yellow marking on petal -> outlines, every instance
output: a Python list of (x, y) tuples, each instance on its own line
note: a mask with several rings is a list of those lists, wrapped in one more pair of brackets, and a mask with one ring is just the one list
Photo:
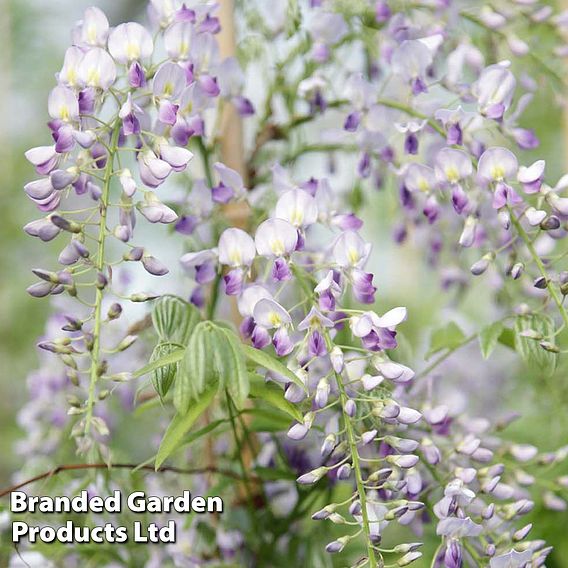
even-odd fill
[(302, 210), (295, 208), (292, 212), (290, 220), (292, 224), (296, 226), (300, 226), (302, 223), (304, 219), (304, 214)]
[(275, 256), (282, 256), (285, 252), (285, 248), (284, 244), (282, 240), (278, 238), (277, 238), (270, 240), (270, 248), (272, 252)]
[(353, 247), (350, 247), (348, 251), (348, 256), (350, 263), (354, 265), (355, 264), (359, 262), (360, 258), (359, 253), (357, 249)]
[(77, 82), (77, 72), (75, 67), (69, 67), (67, 71), (67, 80), (70, 86), (76, 86)]
[(97, 39), (97, 30), (96, 25), (92, 24), (88, 26), (87, 31), (87, 42), (90, 44), (95, 44)]
[(277, 312), (271, 312), (268, 318), (272, 326), (277, 327), (281, 325), (282, 321), (282, 320), (280, 316)]
[(430, 190), (430, 186), (427, 180), (423, 177), (419, 179), (417, 184), (420, 191), (424, 192), (428, 192)]
[(138, 43), (134, 42), (128, 42), (126, 50), (127, 56), (129, 60), (134, 60), (139, 58), (140, 56), (140, 46)]
[(59, 110), (59, 115), (60, 119), (64, 121), (68, 121), (69, 119), (69, 108), (65, 105), (61, 105), (60, 109)]
[(491, 169), (491, 177), (495, 180), (501, 180), (504, 178), (505, 174), (504, 168), (500, 166), (493, 166)]
[(450, 166), (445, 169), (445, 174), (447, 178), (450, 183), (456, 183), (460, 178), (459, 173), (456, 167), (454, 166)]
[(164, 85), (163, 94), (166, 97), (171, 97), (171, 94), (172, 96), (174, 90), (174, 86), (173, 83), (169, 82), (168, 82)]
[(230, 250), (229, 257), (230, 261), (235, 265), (238, 265), (242, 264), (242, 255), (240, 250), (235, 248)]
[(189, 44), (187, 41), (183, 40), (180, 45), (180, 55), (182, 58), (186, 58), (188, 56), (189, 52)]
[(87, 82), (88, 86), (95, 86), (93, 87), (99, 86), (100, 80), (100, 74), (99, 70), (95, 67), (93, 67), (88, 70), (87, 78)]

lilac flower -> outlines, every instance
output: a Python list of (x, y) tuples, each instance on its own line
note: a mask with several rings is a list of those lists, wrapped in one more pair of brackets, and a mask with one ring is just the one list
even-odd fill
[(103, 11), (98, 8), (93, 6), (86, 9), (84, 13), (83, 18), (78, 24), (74, 32), (76, 39), (76, 43), (88, 46), (93, 46), (104, 47), (109, 33), (109, 23), (107, 18)]
[(275, 219), (269, 219), (260, 224), (255, 235), (255, 243), (258, 254), (267, 257), (281, 257), (289, 255), (296, 249), (298, 238), (297, 230), (288, 222), (282, 219), (273, 218)]
[(190, 47), (193, 33), (193, 27), (190, 22), (179, 21), (168, 27), (164, 34), (164, 46), (170, 58), (174, 60), (180, 60), (184, 61), (188, 59), (190, 51)]
[(61, 120), (65, 122), (72, 122), (77, 120), (79, 116), (79, 106), (77, 98), (73, 90), (66, 87), (58, 86), (51, 91), (48, 101), (48, 107), (49, 113), (52, 118)]
[(108, 48), (110, 53), (115, 60), (120, 63), (125, 64), (135, 61), (139, 61), (147, 59), (151, 56), (154, 48), (152, 38), (150, 34), (144, 27), (137, 23), (131, 22), (122, 24), (113, 29), (108, 38)]
[(473, 85), (472, 90), (474, 95), (477, 99), (480, 112), (489, 118), (497, 120), (502, 118), (505, 112), (510, 105), (516, 86), (516, 81), (514, 76), (504, 63), (494, 64), (483, 70), (477, 82)]
[(224, 264), (233, 268), (246, 267), (250, 267), (256, 255), (255, 244), (253, 240), (247, 233), (240, 229), (236, 228), (231, 228), (224, 231), (221, 236), (219, 242), (219, 261)]
[(517, 177), (518, 181), (523, 185), (524, 192), (529, 194), (536, 193), (540, 190), (544, 176), (545, 162), (544, 160), (538, 160), (528, 167), (520, 166), (518, 170)]
[(104, 91), (108, 90), (114, 83), (116, 79), (116, 69), (114, 61), (106, 51), (97, 47), (91, 49), (85, 53), (78, 66), (77, 73), (79, 84), (84, 87), (91, 87), (100, 89)]
[(217, 187), (212, 188), (213, 200), (219, 203), (226, 203), (232, 199), (243, 195), (246, 190), (241, 176), (238, 172), (218, 162), (214, 164), (214, 168), (219, 177), (219, 183)]
[(275, 212), (275, 218), (284, 219), (297, 228), (304, 228), (316, 222), (318, 217), (318, 211), (316, 201), (310, 194), (303, 190), (299, 189), (293, 189), (284, 193), (279, 199), (276, 205)]
[(267, 298), (262, 298), (254, 305), (253, 312), (254, 320), (260, 325), (266, 328), (278, 328), (284, 325), (288, 325), (292, 322), (291, 318), (287, 311), (279, 304), (274, 300)]
[(371, 250), (371, 244), (366, 242), (354, 231), (345, 231), (337, 237), (333, 245), (332, 253), (335, 261), (340, 268), (363, 268), (367, 260)]
[(427, 90), (426, 81), (426, 73), (433, 61), (430, 49), (421, 40), (406, 40), (401, 43), (392, 54), (391, 61), (393, 72), (399, 75), (409, 83), (413, 94), (417, 95)]

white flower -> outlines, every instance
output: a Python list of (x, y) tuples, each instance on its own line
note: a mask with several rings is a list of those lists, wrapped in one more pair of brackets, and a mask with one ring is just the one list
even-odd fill
[(137, 60), (147, 59), (151, 56), (154, 48), (152, 38), (150, 34), (144, 27), (137, 23), (132, 22), (121, 24), (111, 32), (108, 41), (108, 49), (113, 58), (120, 63), (125, 64)]
[(222, 264), (235, 268), (244, 266), (249, 267), (252, 263), (256, 255), (255, 243), (251, 237), (243, 230), (236, 228), (229, 228), (224, 231), (221, 236), (218, 244), (219, 254), (219, 259)]
[(282, 219), (268, 219), (258, 226), (255, 236), (255, 242), (257, 251), (259, 255), (267, 257), (280, 257), (292, 253), (296, 248), (298, 237), (297, 230), (288, 222)]
[(364, 241), (356, 231), (346, 231), (340, 235), (335, 241), (333, 245), (332, 251), (336, 264), (342, 268), (362, 268), (365, 264), (371, 251), (372, 245)]
[(253, 317), (256, 323), (266, 328), (278, 328), (284, 325), (291, 323), (291, 318), (289, 314), (279, 303), (272, 299), (265, 298), (259, 300), (255, 305), (253, 311)]
[(275, 217), (286, 220), (297, 228), (309, 226), (317, 221), (318, 214), (318, 210), (315, 199), (307, 192), (301, 189), (291, 189), (283, 194), (279, 199), (276, 205), (275, 212)]

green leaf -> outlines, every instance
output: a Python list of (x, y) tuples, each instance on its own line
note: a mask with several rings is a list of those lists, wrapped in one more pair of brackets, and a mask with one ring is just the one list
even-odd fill
[(243, 345), (243, 352), (247, 359), (257, 365), (265, 369), (276, 373), (285, 377), (285, 378), (299, 386), (307, 392), (307, 388), (299, 378), (289, 369), (276, 358), (262, 351), (246, 345)]
[(505, 329), (501, 322), (495, 322), (481, 330), (479, 336), (479, 340), (481, 352), (484, 359), (488, 359), (494, 349), (499, 341), (499, 339)]
[(193, 305), (178, 297), (173, 295), (164, 295), (157, 301), (152, 314), (152, 322), (162, 342), (171, 342), (178, 343), (185, 346), (188, 342), (191, 334), (200, 319), (199, 312)]
[[(154, 388), (162, 400), (164, 399), (176, 376), (178, 369), (178, 363), (170, 363), (172, 364), (161, 366), (153, 371), (151, 377)], [(154, 349), (149, 362), (159, 360), (177, 350), (179, 348), (170, 343), (159, 343)]]
[(155, 468), (159, 469), (164, 462), (177, 447), (180, 441), (190, 429), (195, 422), (211, 403), (217, 391), (217, 387), (211, 387), (197, 400), (193, 402), (187, 412), (176, 414), (169, 426), (162, 440), (156, 457)]
[(212, 384), (214, 377), (214, 371), (212, 363), (212, 353), (210, 340), (211, 332), (211, 324), (207, 322), (201, 322), (195, 328), (191, 336), (174, 385), (174, 405), (181, 414), (187, 410), (191, 401), (197, 399), (201, 393)]
[(279, 469), (264, 467), (255, 467), (254, 472), (257, 476), (264, 480), (269, 481), (277, 481), (285, 479), (292, 481), (296, 480), (297, 476), (295, 473), (283, 469)]
[(228, 388), (229, 392), (234, 396), (240, 407), (246, 399), (249, 392), (249, 374), (248, 374), (243, 353), (241, 349), (242, 344), (236, 335), (233, 331), (222, 327), (215, 328), (215, 360), (218, 373), (220, 388)]
[(184, 349), (176, 345), (177, 349), (166, 355), (149, 363), (137, 371), (133, 373), (132, 378), (139, 378), (159, 368), (172, 364), (179, 362), (184, 357), (185, 349)]
[(515, 334), (513, 329), (508, 328), (504, 328), (498, 340), (500, 344), (510, 348), (510, 349), (515, 350)]
[(450, 321), (448, 324), (434, 331), (432, 334), (430, 342), (430, 348), (426, 356), (426, 360), (432, 355), (444, 349), (453, 349), (459, 346), (465, 339), (465, 335), (456, 323)]
[(278, 410), (272, 409), (266, 409), (255, 408), (251, 409), (247, 409), (246, 414), (252, 415), (252, 420), (250, 424), (249, 429), (254, 432), (278, 432), (288, 430), (290, 426), (290, 417), (286, 414)]
[(284, 412), (294, 419), (299, 422), (303, 422), (303, 416), (296, 406), (285, 399), (283, 390), (274, 384), (268, 383), (263, 378), (252, 374), (250, 382), (250, 396), (254, 398), (259, 398), (276, 408)]
[(540, 340), (523, 336), (522, 332), (529, 330), (541, 335), (543, 339), (547, 339), (553, 336), (555, 331), (555, 327), (553, 319), (548, 316), (540, 314), (532, 314), (528, 315), (521, 315), (516, 318), (514, 327), (515, 335), (515, 348), (527, 366), (539, 371), (544, 375), (549, 376), (553, 374), (556, 368), (558, 358), (558, 354), (547, 351), (540, 346)]

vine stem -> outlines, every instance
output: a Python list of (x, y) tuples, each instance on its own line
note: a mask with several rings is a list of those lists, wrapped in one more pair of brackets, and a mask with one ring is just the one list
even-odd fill
[[(120, 131), (118, 118), (112, 130), (109, 152), (105, 169), (103, 189), (100, 200), (100, 210), (98, 244), (98, 248), (95, 267), (99, 273), (104, 269), (106, 234), (107, 229), (106, 224), (111, 182), (113, 173), (114, 159), (117, 150), (119, 131)], [(84, 431), (85, 435), (89, 434), (93, 415), (93, 411), (95, 400), (95, 394), (99, 371), (100, 339), (102, 316), (102, 312), (103, 290), (97, 286), (95, 294), (94, 323), (93, 334), (93, 343), (91, 353), (90, 380)]]
[(558, 309), (564, 323), (564, 325), (568, 327), (568, 314), (563, 304), (563, 300), (558, 293), (558, 292), (552, 284), (545, 266), (535, 249), (533, 244), (521, 223), (510, 208), (508, 208), (512, 222), (517, 232), (523, 241), (538, 269), (542, 277), (546, 280), (548, 284), (547, 288)]
[(132, 463), (118, 463), (110, 465), (106, 463), (80, 463), (78, 464), (64, 464), (5, 489), (0, 491), (0, 498), (4, 497), (17, 490), (39, 481), (50, 478), (63, 472), (86, 470), (106, 470), (119, 469), (142, 470), (154, 473), (164, 473), (168, 472), (186, 475), (197, 475), (207, 473), (217, 473), (234, 479), (239, 481), (242, 480), (241, 476), (230, 470), (221, 469), (209, 466), (200, 468), (184, 469), (171, 466), (163, 466), (156, 470), (153, 465), (140, 465)]
[[(361, 511), (363, 528), (367, 539), (367, 546), (369, 562), (372, 568), (376, 568), (377, 561), (371, 539), (370, 525), (368, 516), (366, 495), (364, 487), (364, 483), (361, 471), (360, 463), (355, 434), (351, 420), (345, 410), (345, 406), (348, 399), (341, 375), (339, 373), (335, 373), (336, 380), (340, 395), (340, 399), (345, 427), (352, 460), (353, 468), (355, 473), (356, 485), (361, 505)], [(326, 330), (325, 337), (328, 350), (330, 353), (334, 345), (328, 333)]]

